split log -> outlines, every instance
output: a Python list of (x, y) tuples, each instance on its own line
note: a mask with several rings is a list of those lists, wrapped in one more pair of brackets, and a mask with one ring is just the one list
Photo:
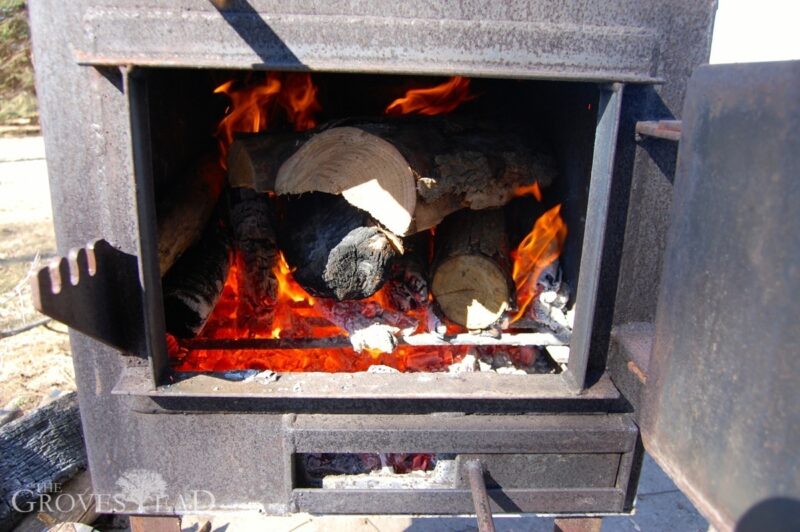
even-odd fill
[(555, 174), (554, 158), (544, 144), (528, 137), (501, 131), (451, 117), (385, 117), (368, 120), (351, 120), (332, 123), (312, 131), (290, 135), (255, 137), (232, 143), (229, 156), (229, 175), (232, 183), (262, 191), (273, 190), (279, 194), (298, 194), (315, 191), (343, 195), (351, 204), (368, 212), (385, 227), (397, 235), (404, 236), (436, 226), (446, 215), (462, 208), (483, 209), (502, 206), (512, 198), (518, 188), (538, 181), (544, 188), (551, 183)]
[(279, 230), (280, 246), (288, 264), (293, 270), (293, 278), (312, 295), (343, 300), (362, 299), (375, 293), (386, 281), (392, 261), (396, 254), (391, 235), (378, 226), (367, 213), (354, 207), (340, 196), (321, 193), (312, 193), (287, 199)]
[(484, 329), (497, 322), (508, 308), (513, 295), (509, 257), (502, 210), (489, 209), (480, 211), (462, 210), (448, 216), (436, 230), (432, 283), (432, 291), (435, 301), (447, 318), (472, 330)]
[(200, 332), (210, 316), (222, 292), (230, 265), (231, 251), (231, 238), (228, 230), (223, 224), (220, 216), (215, 215), (199, 240), (181, 256), (162, 281), (166, 326), (167, 332), (179, 338), (192, 338)]
[(258, 193), (248, 188), (232, 188), (229, 195), (230, 219), (235, 244), (240, 253), (242, 267), (239, 272), (239, 296), (253, 309), (273, 307), (277, 298), (278, 284), (273, 272), (278, 258), (277, 243), (272, 221), (270, 200), (267, 195)]
[(215, 160), (208, 159), (199, 163), (196, 169), (163, 194), (157, 208), (158, 247), (160, 271), (162, 278), (180, 256), (202, 235), (218, 202), (225, 178), (224, 172)]

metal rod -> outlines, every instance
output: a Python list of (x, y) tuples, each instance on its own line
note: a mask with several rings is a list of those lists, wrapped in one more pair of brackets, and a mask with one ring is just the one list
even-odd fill
[(485, 485), (483, 465), (479, 460), (468, 460), (465, 465), (465, 469), (467, 472), (478, 524), (478, 528), (480, 532), (494, 532), (495, 528), (489, 499)]
[[(464, 334), (442, 336), (426, 333), (421, 333), (398, 338), (398, 344), (422, 347), (474, 345), (479, 346), (556, 346), (569, 345), (569, 340), (562, 339), (551, 333), (527, 333), (505, 334), (495, 337)], [(352, 347), (348, 336), (336, 336), (319, 338), (292, 338), (280, 339), (263, 338), (217, 339), (198, 338), (180, 341), (181, 347), (192, 350), (235, 350), (239, 349), (258, 350), (302, 349), (323, 348), (341, 348)]]
[(644, 136), (674, 141), (680, 141), (682, 130), (682, 122), (679, 120), (661, 120), (657, 121), (638, 121), (635, 126), (635, 131), (638, 136)]

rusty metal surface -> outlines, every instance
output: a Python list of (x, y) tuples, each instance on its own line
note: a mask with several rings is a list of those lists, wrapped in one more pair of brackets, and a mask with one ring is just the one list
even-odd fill
[(486, 484), (484, 480), (484, 470), (481, 461), (477, 459), (471, 459), (463, 466), (468, 478), (478, 525), (479, 532), (495, 532), (494, 522), (490, 505), (490, 500), (487, 493)]
[(659, 79), (659, 61), (667, 27), (664, 21), (675, 18), (678, 7), (669, 3), (595, 0), (576, 6), (567, 3), (558, 6), (544, 0), (489, 3), (473, 1), (459, 3), (414, 1), (399, 3), (388, 1), (358, 2), (280, 2), (273, 0), (231, 1), (221, 10), (206, 0), (158, 1), (139, 2), (135, 5), (96, 0), (80, 2), (81, 36), (75, 44), (75, 59), (86, 64), (123, 64), (219, 68), (265, 68), (360, 72), (415, 73), (608, 81), (651, 82)]
[(681, 133), (682, 125), (680, 120), (660, 120), (656, 121), (640, 121), (636, 123), (635, 130), (638, 137), (649, 137), (656, 138), (678, 142), (681, 137)]
[(117, 250), (104, 240), (99, 240), (84, 247), (71, 250), (67, 258), (59, 258), (41, 270), (31, 280), (33, 303), (37, 310), (89, 336), (121, 351), (143, 357), (148, 355), (144, 340), (145, 328), (142, 315), (141, 294), (136, 257)]
[(645, 446), (716, 528), (726, 530), (769, 516), (797, 527), (800, 504), (800, 478), (797, 467), (797, 451), (800, 440), (800, 329), (797, 324), (800, 306), (800, 182), (797, 178), (800, 165), (800, 62), (700, 67), (692, 77), (683, 116), (683, 130), (675, 186), (675, 202), (660, 293), (653, 351), (648, 372), (642, 426)]

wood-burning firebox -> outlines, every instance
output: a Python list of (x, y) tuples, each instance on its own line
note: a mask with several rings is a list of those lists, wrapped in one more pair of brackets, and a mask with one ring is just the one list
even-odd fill
[[(651, 338), (677, 149), (671, 141), (636, 138), (635, 123), (679, 117), (689, 73), (707, 57), (715, 2), (614, 2), (392, 3), (168, 2), (31, 1), (35, 56), (59, 250), (81, 249), (36, 280), (39, 307), (70, 325), (85, 436), (96, 493), (122, 494), (121, 479), (132, 472), (152, 472), (163, 481), (164, 493), (143, 505), (146, 513), (179, 512), (187, 492), (213, 493), (209, 510), (228, 508), (339, 513), (473, 513), (468, 465), (480, 461), (494, 512), (621, 513), (632, 510), (642, 452), (637, 421), (645, 372), (634, 340)], [(523, 242), (538, 227), (551, 238), (533, 259)], [(394, 117), (415, 93), (425, 101)], [(380, 328), (377, 338), (363, 334), (368, 325)], [(133, 502), (112, 511), (136, 511)]]

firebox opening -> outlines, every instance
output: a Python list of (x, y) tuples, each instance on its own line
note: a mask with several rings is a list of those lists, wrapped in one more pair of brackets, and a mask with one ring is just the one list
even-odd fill
[(572, 330), (598, 106), (598, 86), (588, 83), (343, 74), (156, 69), (144, 72), (150, 101), (150, 132), (168, 353), (177, 372), (276, 371), (336, 372), (479, 371), (513, 374), (557, 373), (565, 369)]

